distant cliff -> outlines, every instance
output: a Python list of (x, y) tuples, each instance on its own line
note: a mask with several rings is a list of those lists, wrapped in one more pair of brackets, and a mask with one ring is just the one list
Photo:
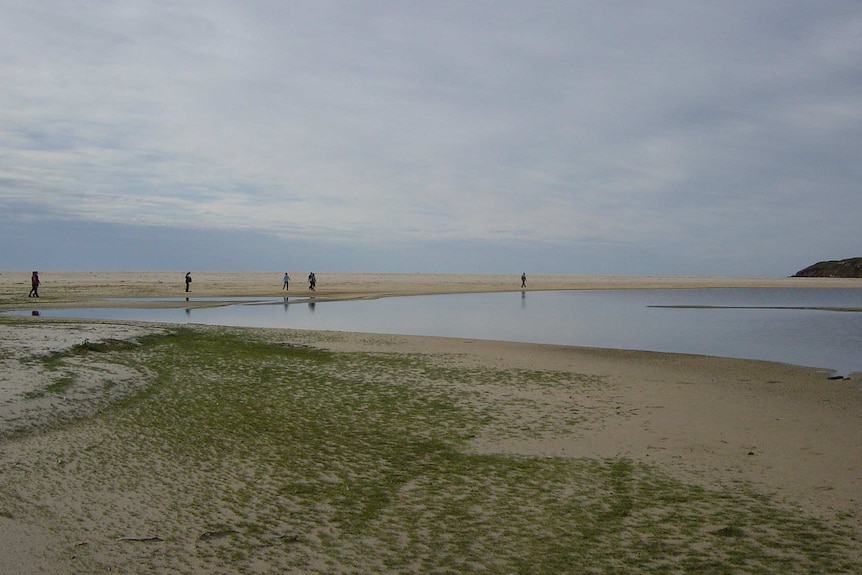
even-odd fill
[(793, 277), (825, 277), (848, 278), (862, 278), (862, 257), (857, 257), (848, 259), (831, 261), (821, 261), (797, 272)]

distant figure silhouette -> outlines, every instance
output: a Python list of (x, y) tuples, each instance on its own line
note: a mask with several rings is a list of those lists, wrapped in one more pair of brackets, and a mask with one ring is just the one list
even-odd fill
[(40, 285), (40, 281), (39, 276), (37, 271), (33, 271), (31, 277), (31, 289), (27, 297), (39, 297), (38, 290)]
[(290, 278), (287, 272), (285, 272), (283, 279), (283, 289), (285, 290), (289, 290), (289, 284)]
[(308, 277), (309, 285), (309, 290), (314, 291), (316, 286), (316, 277), (314, 273), (315, 272), (310, 272)]
[(188, 292), (190, 291), (190, 285), (192, 281), (192, 278), (189, 271), (185, 276), (185, 291)]
[(522, 273), (521, 278), (521, 287), (524, 288), (526, 287), (526, 274), (524, 273)]

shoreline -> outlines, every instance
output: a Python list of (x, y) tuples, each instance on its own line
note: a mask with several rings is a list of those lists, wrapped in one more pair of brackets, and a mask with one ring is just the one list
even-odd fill
[[(534, 291), (656, 289), (771, 288), (862, 288), (862, 280), (849, 278), (636, 276), (614, 275), (562, 275), (546, 274), (528, 275), (526, 288), (520, 288), (520, 274), (356, 273), (317, 273), (317, 289), (310, 291), (303, 272), (289, 272), (293, 281), (287, 291), (282, 289), (281, 279), (284, 272), (230, 272), (208, 271), (192, 272), (191, 292), (185, 292), (184, 273), (159, 271), (148, 272), (118, 271), (100, 272), (40, 270), (42, 281), (38, 303), (43, 307), (172, 307), (172, 302), (104, 302), (110, 298), (161, 297), (225, 298), (232, 297), (306, 297), (329, 301), (420, 295)], [(29, 309), (34, 301), (26, 297), (30, 287), (30, 271), (0, 271), (0, 310)], [(213, 304), (193, 301), (196, 306)]]
[[(239, 299), (270, 298), (285, 299), (284, 304), (310, 304), (324, 302), (367, 300), (386, 298), (451, 294), (504, 293), (558, 291), (733, 289), (862, 289), (862, 280), (855, 278), (785, 278), (582, 275), (550, 274), (528, 277), (528, 288), (520, 288), (520, 276), (497, 274), (360, 273), (318, 274), (319, 288), (313, 291), (306, 284), (292, 281), (289, 291), (274, 285), (282, 277), (276, 272), (194, 272), (193, 290), (185, 293), (184, 274), (164, 271), (148, 272), (43, 272), (43, 276), (51, 277), (38, 300), (23, 299), (22, 293), (29, 282), (29, 272), (0, 272), (0, 312), (28, 312), (39, 317), (39, 311), (59, 308), (182, 309), (187, 310), (234, 305)], [(796, 366), (821, 369), (825, 374), (848, 379), (861, 374), (857, 369), (844, 369), (794, 361), (784, 358), (743, 358), (716, 355), (726, 357), (783, 362)], [(862, 307), (821, 308), (800, 306), (786, 309), (811, 309), (847, 313), (862, 312)], [(691, 306), (658, 305), (651, 307), (686, 308)], [(673, 350), (652, 350), (661, 353), (680, 353)], [(528, 338), (525, 343), (541, 343)], [(298, 276), (298, 272), (291, 272), (291, 279)]]

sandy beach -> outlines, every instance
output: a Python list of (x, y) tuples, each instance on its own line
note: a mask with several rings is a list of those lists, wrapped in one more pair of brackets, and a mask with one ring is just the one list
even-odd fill
[[(820, 521), (848, 535), (841, 551), (852, 566), (862, 558), (862, 379), (829, 380), (823, 371), (762, 362), (692, 356), (455, 339), (250, 329), (261, 339), (332, 353), (380, 358), (416, 356), (436, 369), (493, 370), (498, 375), (484, 382), (466, 384), (457, 378), (437, 384), (446, 396), (470, 395), (470, 407), (531, 431), (519, 433), (491, 426), (471, 433), (464, 449), (476, 456), (497, 455), (546, 461), (577, 460), (628, 461), (654, 469), (684, 484), (715, 492), (745, 489), (769, 498), (771, 505)], [(148, 388), (154, 380), (153, 368), (109, 355), (126, 353), (120, 343), (170, 334), (172, 327), (124, 322), (52, 321), (29, 317), (0, 320), (0, 564), (4, 573), (173, 572), (209, 573), (218, 560), (200, 557), (200, 536), (215, 533), (200, 525), (164, 526), (156, 536), (148, 520), (159, 488), (142, 480), (92, 498), (86, 487), (94, 474), (110, 478), (113, 468), (87, 468), (75, 458), (121, 430), (100, 414), (111, 406)], [(290, 296), (324, 299), (351, 299), (441, 293), (521, 291), (519, 275), (374, 274), (318, 273), (317, 290), (310, 292), (303, 272), (291, 272)], [(41, 272), (40, 306), (93, 306), (115, 297), (178, 297), (184, 295), (183, 272)], [(528, 275), (526, 290), (746, 287), (861, 287), (858, 280), (791, 278), (718, 278)], [(192, 295), (200, 297), (283, 296), (280, 273), (222, 273), (193, 271)], [(424, 572), (423, 567), (391, 569), (380, 565), (331, 563), (309, 542), (303, 572)], [(0, 271), (0, 309), (28, 309), (29, 272)], [(292, 566), (285, 553), (272, 551), (245, 564), (242, 572), (267, 573)], [(504, 375), (529, 373), (584, 383), (549, 385), (538, 375), (508, 386)], [(115, 346), (102, 355), (69, 353), (82, 348), (108, 341)], [(182, 535), (166, 536), (165, 532), (187, 533), (201, 531), (197, 544), (183, 547)], [(39, 359), (65, 353), (61, 368)], [(153, 536), (145, 551), (128, 540)], [(171, 461), (155, 458), (166, 474), (174, 473)], [(748, 572), (739, 566), (726, 572)], [(217, 328), (193, 328), (209, 333)]]
[[(328, 273), (316, 272), (317, 286), (313, 293), (308, 289), (307, 272), (288, 271), (291, 281), (287, 293), (282, 288), (283, 272), (222, 272), (192, 271), (191, 295), (197, 297), (284, 296), (301, 297), (314, 296), (319, 299), (355, 299), (407, 295), (520, 291), (520, 273), (508, 275), (473, 274)], [(184, 272), (113, 272), (51, 271), (41, 271), (40, 305), (47, 306), (97, 305), (102, 299), (124, 297), (179, 297), (185, 295)], [(525, 290), (622, 289), (648, 289), (653, 288), (676, 289), (744, 287), (775, 287), (860, 288), (860, 280), (835, 278), (752, 278), (662, 276), (528, 275)], [(26, 295), (30, 288), (30, 271), (0, 271), (0, 309), (27, 308)], [(146, 305), (169, 305), (164, 302)]]

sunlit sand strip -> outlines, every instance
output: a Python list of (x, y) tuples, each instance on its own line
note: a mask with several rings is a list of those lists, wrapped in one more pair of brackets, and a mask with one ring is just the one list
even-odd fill
[[(833, 278), (762, 278), (594, 275), (527, 275), (526, 288), (521, 288), (520, 273), (496, 274), (317, 273), (317, 288), (313, 291), (309, 289), (306, 271), (289, 271), (292, 280), (287, 291), (282, 288), (283, 272), (236, 272), (192, 271), (191, 292), (185, 292), (184, 272), (92, 272), (40, 270), (42, 285), (38, 302), (39, 306), (73, 306), (109, 298), (155, 298), (178, 297), (200, 298), (237, 297), (313, 297), (320, 300), (373, 298), (395, 296), (516, 291), (639, 289), (776, 288), (862, 288), (862, 280)], [(28, 297), (30, 271), (2, 271), (0, 275), (0, 308), (29, 308), (36, 302)], [(172, 302), (148, 302), (148, 307), (172, 307)]]

